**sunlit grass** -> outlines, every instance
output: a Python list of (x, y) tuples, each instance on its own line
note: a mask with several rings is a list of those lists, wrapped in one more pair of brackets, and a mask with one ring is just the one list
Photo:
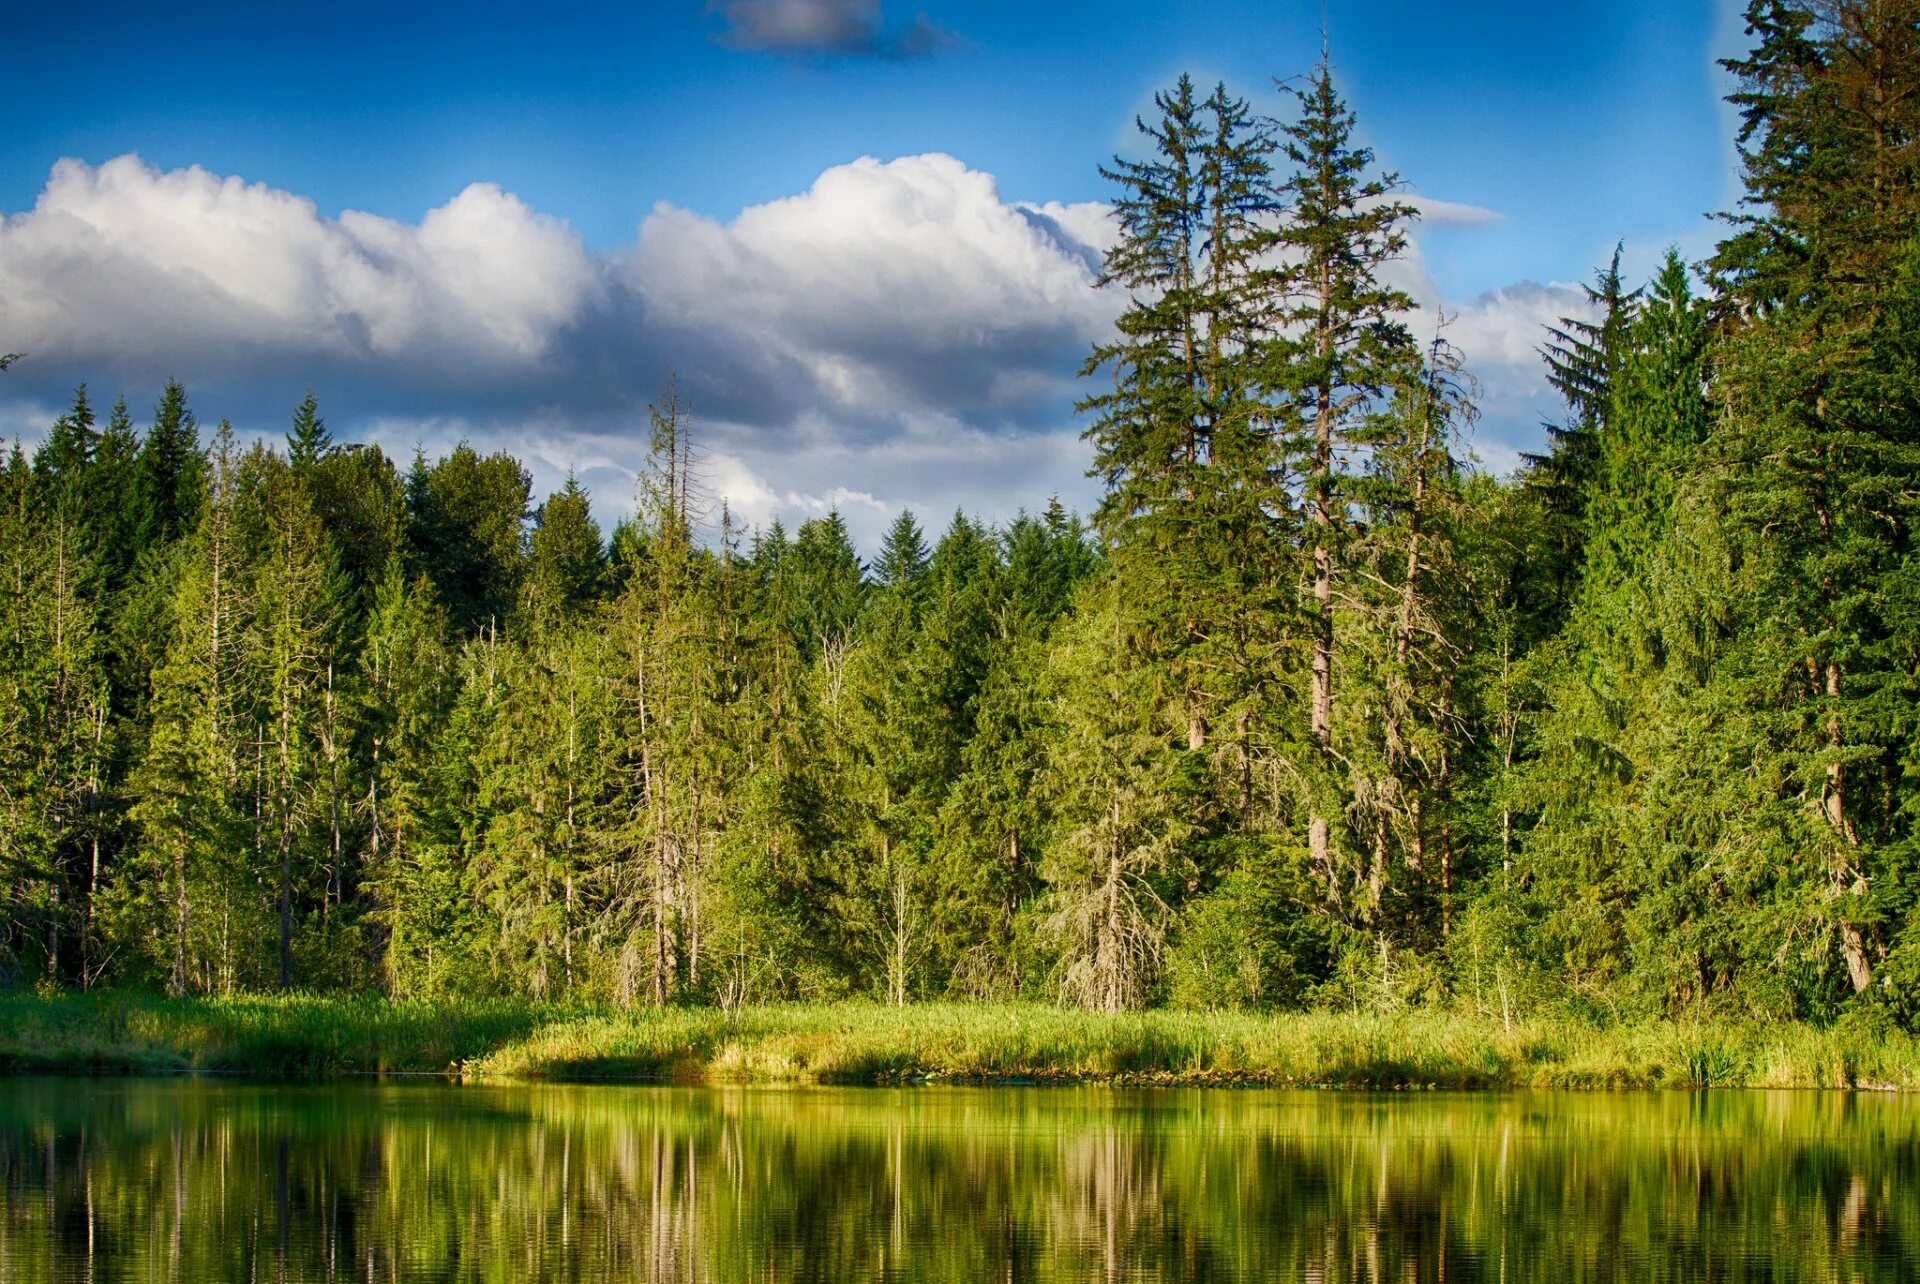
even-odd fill
[(1103, 1015), (1038, 1005), (921, 1004), (898, 1008), (862, 1003), (756, 1007), (733, 1014), (698, 1007), (622, 1011), (498, 1000), (435, 1003), (313, 996), (266, 996), (173, 1000), (133, 994), (0, 997), (0, 1069), (23, 1071), (202, 1071), (297, 1077), (408, 1072), (503, 1078), (618, 1078), (731, 1083), (1078, 1082), (1369, 1087), (1920, 1087), (1920, 1045), (1912, 1037), (1793, 1025), (1667, 1022), (1603, 1026), (1547, 1019), (1514, 1024), (1452, 1012), (1246, 1014), (1180, 1011)]

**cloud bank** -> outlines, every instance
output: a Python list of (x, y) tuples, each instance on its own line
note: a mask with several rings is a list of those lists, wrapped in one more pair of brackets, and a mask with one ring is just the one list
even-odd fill
[[(32, 208), (0, 221), (0, 349), (33, 354), (0, 380), (0, 431), (19, 436), (88, 379), (98, 400), (124, 390), (139, 411), (169, 374), (185, 379), (204, 418), (231, 417), (241, 430), (277, 433), (308, 386), (341, 435), (379, 441), (404, 457), (417, 444), (436, 452), (463, 437), (527, 456), (542, 487), (578, 469), (604, 510), (627, 509), (646, 440), (645, 409), (674, 370), (707, 449), (708, 488), (747, 522), (800, 519), (838, 506), (870, 537), (903, 505), (936, 522), (956, 505), (998, 519), (1057, 494), (1083, 507), (1094, 498), (1072, 408), (1084, 353), (1107, 333), (1124, 299), (1093, 286), (1113, 225), (1103, 205), (1010, 202), (988, 175), (943, 154), (836, 165), (798, 195), (749, 208), (725, 223), (663, 203), (644, 216), (630, 245), (595, 253), (564, 223), (490, 184), (473, 184), (413, 224), (350, 210), (330, 218), (303, 196), (196, 168), (162, 171), (129, 154), (97, 166), (61, 161)], [(1525, 284), (1445, 307), (1487, 393), (1486, 461), (1506, 467), (1549, 412), (1534, 350), (1542, 323), (1580, 306), (1577, 288)], [(1415, 254), (1394, 269), (1431, 317), (1444, 301)]]

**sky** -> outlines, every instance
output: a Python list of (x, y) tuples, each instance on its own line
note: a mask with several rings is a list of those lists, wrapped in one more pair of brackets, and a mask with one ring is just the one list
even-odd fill
[(140, 421), (169, 375), (184, 381), (202, 421), (275, 436), (309, 388), (339, 440), (375, 441), (402, 461), (467, 440), (526, 460), (539, 498), (575, 471), (607, 519), (631, 510), (647, 415), (672, 376), (703, 448), (705, 487), (749, 525), (842, 511), (865, 549), (902, 507), (937, 529), (955, 507), (998, 521), (1057, 497), (1084, 511), (1097, 498), (1073, 405), (1081, 362), (1125, 301), (1093, 284), (1110, 229), (1101, 163), (1138, 149), (1133, 121), (1183, 70), (1281, 114), (1275, 82), (1309, 70), (1325, 44), (1364, 141), (1425, 214), (1392, 277), (1420, 302), (1419, 329), (1443, 312), (1482, 389), (1472, 446), (1485, 468), (1508, 471), (1557, 411), (1535, 352), (1544, 324), (1581, 308), (1578, 284), (1622, 242), (1629, 274), (1644, 277), (1670, 244), (1697, 261), (1738, 192), (1722, 58), (1744, 42), (1735, 0), (1367, 0), (1131, 0), (901, 4), (896, 0), (723, 0), (595, 5), (344, 3), (322, 6), (71, 3), (16, 7), (0, 32), (0, 348), (28, 355), (0, 378), (0, 436), (36, 441), (82, 380), (101, 406), (124, 394)]

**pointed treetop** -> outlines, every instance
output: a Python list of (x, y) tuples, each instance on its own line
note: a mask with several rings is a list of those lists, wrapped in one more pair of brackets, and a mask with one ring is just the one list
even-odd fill
[(296, 467), (311, 466), (332, 453), (335, 447), (331, 434), (317, 412), (317, 398), (309, 389), (292, 416), (291, 427), (286, 437), (289, 461)]
[(76, 388), (72, 405), (54, 424), (46, 440), (35, 453), (33, 463), (36, 474), (76, 483), (93, 459), (100, 435), (96, 428), (96, 419), (89, 402), (85, 383)]
[(924, 576), (929, 555), (922, 531), (911, 511), (903, 509), (889, 529), (883, 543), (881, 552), (873, 567), (874, 578), (879, 585), (892, 588), (909, 586)]

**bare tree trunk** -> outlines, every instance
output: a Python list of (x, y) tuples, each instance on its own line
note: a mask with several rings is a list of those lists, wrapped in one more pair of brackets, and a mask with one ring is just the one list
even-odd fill
[(290, 693), (283, 689), (280, 704), (280, 733), (278, 747), (278, 778), (275, 803), (279, 830), (278, 847), (280, 870), (278, 929), (278, 985), (283, 990), (291, 988), (292, 861), (291, 766), (290, 758), (291, 714)]
[(97, 971), (93, 966), (96, 941), (94, 926), (95, 905), (98, 895), (100, 868), (101, 783), (100, 768), (106, 709), (104, 700), (96, 704), (93, 758), (90, 769), (86, 810), (89, 820), (89, 862), (87, 886), (87, 901), (82, 921), (81, 936), (81, 980), (83, 989), (90, 990)]
[[(1846, 784), (1843, 765), (1836, 759), (1827, 765), (1822, 807), (1833, 835), (1829, 867), (1829, 896), (1835, 899), (1845, 895), (1864, 895), (1868, 889), (1867, 879), (1853, 857), (1858, 845), (1857, 833), (1846, 810)], [(1842, 949), (1850, 981), (1856, 994), (1864, 992), (1871, 984), (1872, 968), (1863, 933), (1858, 924), (1844, 913), (1837, 917)], [(1824, 688), (1829, 701), (1837, 701), (1840, 694), (1840, 668), (1831, 658), (1824, 665)], [(1828, 724), (1828, 747), (1837, 751), (1843, 742), (1838, 709), (1830, 713)]]
[(577, 693), (570, 689), (568, 698), (567, 793), (563, 926), (563, 964), (565, 989), (570, 995), (574, 985), (573, 935), (574, 931), (574, 873), (576, 842), (576, 784), (574, 776), (577, 753)]
[(322, 907), (324, 916), (329, 898), (337, 906), (343, 897), (343, 837), (340, 799), (341, 795), (337, 746), (336, 706), (333, 663), (329, 660), (326, 671), (325, 736), (324, 747), (327, 762), (330, 841), (326, 892), (323, 896)]
[[(1323, 772), (1332, 765), (1331, 723), (1333, 702), (1332, 491), (1333, 481), (1332, 438), (1334, 412), (1331, 387), (1323, 382), (1316, 392), (1312, 500), (1310, 518), (1313, 529), (1313, 593), (1315, 605), (1311, 670), (1310, 735)], [(1316, 795), (1309, 821), (1309, 848), (1312, 867), (1328, 889), (1335, 888), (1329, 823), (1324, 799)], [(1323, 363), (1331, 360), (1333, 338), (1331, 324), (1332, 296), (1331, 265), (1320, 265), (1317, 326), (1319, 354)], [(1324, 789), (1324, 782), (1316, 782), (1316, 794)]]
[(184, 833), (174, 850), (173, 868), (175, 925), (175, 947), (173, 964), (167, 992), (175, 998), (185, 994), (188, 986), (188, 960), (190, 929), (190, 906), (186, 878), (187, 843)]
[(907, 870), (892, 863), (890, 856), (887, 862), (891, 869), (890, 892), (892, 903), (892, 945), (889, 958), (889, 1002), (895, 1006), (904, 1006), (907, 1001), (910, 934), (911, 890)]

